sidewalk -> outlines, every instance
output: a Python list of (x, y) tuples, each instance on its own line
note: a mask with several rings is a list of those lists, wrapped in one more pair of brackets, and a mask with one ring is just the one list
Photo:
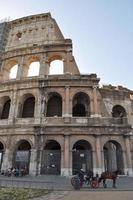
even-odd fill
[(72, 192), (64, 191), (55, 191), (43, 197), (31, 199), (34, 200), (78, 200), (76, 199), (83, 200), (133, 200), (133, 191), (98, 191), (94, 190), (96, 191), (70, 191)]

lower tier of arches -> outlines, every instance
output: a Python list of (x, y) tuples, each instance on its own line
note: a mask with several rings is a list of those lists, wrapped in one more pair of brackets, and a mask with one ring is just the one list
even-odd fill
[(96, 135), (95, 137), (83, 136), (77, 136), (65, 135), (60, 137), (55, 136), (43, 138), (37, 140), (34, 145), (33, 140), (23, 139), (17, 140), (14, 146), (6, 146), (0, 141), (0, 166), (1, 172), (10, 168), (14, 168), (20, 170), (25, 170), (26, 174), (38, 175), (43, 174), (50, 174), (63, 175), (68, 176), (76, 173), (76, 171), (82, 169), (86, 172), (90, 171), (90, 170), (94, 172), (94, 174), (99, 174), (104, 171), (112, 171), (119, 170), (122, 174), (126, 174), (133, 175), (133, 169), (132, 152), (130, 148), (130, 141), (129, 137), (112, 137), (104, 137)]

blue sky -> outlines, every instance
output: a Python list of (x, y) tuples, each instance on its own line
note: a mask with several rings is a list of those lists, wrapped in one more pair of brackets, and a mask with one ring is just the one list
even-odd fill
[(71, 38), (73, 42), (73, 53), (81, 73), (96, 73), (101, 79), (101, 83), (105, 84), (120, 85), (133, 89), (133, 0), (20, 0), (1, 0), (0, 7), (0, 19), (7, 17), (13, 19), (33, 14), (37, 14), (42, 13), (51, 12), (52, 17), (55, 18), (65, 38)]

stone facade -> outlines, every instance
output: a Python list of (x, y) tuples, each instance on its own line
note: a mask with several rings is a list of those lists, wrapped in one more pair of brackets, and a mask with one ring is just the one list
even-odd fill
[[(34, 15), (11, 21), (6, 23), (9, 28), (9, 32), (6, 36), (7, 41), (4, 50), (1, 54), (0, 61), (1, 65), (0, 80), (0, 164), (1, 170), (5, 170), (11, 167), (26, 168), (28, 173), (33, 175), (46, 174), (59, 174), (68, 176), (75, 173), (75, 170), (84, 169), (85, 171), (92, 170), (96, 173), (100, 173), (105, 170), (114, 170), (119, 169), (124, 174), (133, 175), (133, 137), (132, 133), (133, 117), (133, 91), (120, 86), (116, 87), (110, 85), (99, 87), (99, 79), (96, 74), (81, 75), (72, 53), (72, 43), (71, 39), (65, 39), (56, 22), (48, 12), (44, 14)], [(57, 60), (61, 61), (63, 68), (63, 74), (50, 74), (51, 63)], [(28, 75), (30, 66), (34, 63), (35, 64), (39, 63), (39, 70), (37, 75), (33, 76)], [(15, 73), (11, 76), (13, 67)]]

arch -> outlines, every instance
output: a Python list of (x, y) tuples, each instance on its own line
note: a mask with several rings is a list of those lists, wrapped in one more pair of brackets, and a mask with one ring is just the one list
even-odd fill
[(3, 160), (4, 147), (3, 143), (0, 141), (0, 171), (1, 169), (1, 168)]
[(53, 140), (48, 140), (44, 148), (42, 153), (41, 166), (41, 174), (57, 174), (59, 175), (61, 171), (61, 147), (59, 143), (57, 141)]
[(14, 79), (17, 77), (18, 65), (18, 60), (14, 59), (9, 61), (5, 64), (4, 69), (4, 78), (5, 80)]
[(88, 172), (90, 169), (92, 172), (93, 168), (92, 151), (92, 147), (88, 141), (84, 140), (80, 140), (78, 141), (73, 145), (72, 152), (72, 170), (73, 174), (75, 174), (77, 170), (81, 170), (82, 169), (86, 172)]
[(34, 61), (30, 63), (28, 70), (28, 76), (27, 74), (28, 77), (37, 76), (39, 75), (40, 63), (39, 61)]
[(79, 92), (75, 94), (72, 101), (72, 116), (75, 117), (85, 117), (90, 115), (90, 101), (89, 97), (86, 93), (82, 92)]
[(124, 107), (120, 105), (115, 105), (114, 107), (113, 105), (112, 112), (112, 117), (119, 118), (124, 117), (128, 116), (127, 115), (126, 111)]
[(49, 75), (59, 74), (63, 74), (64, 72), (64, 65), (62, 60), (54, 60), (50, 62), (49, 73)]
[(7, 96), (5, 97), (3, 97), (1, 101), (2, 103), (1, 115), (1, 119), (8, 119), (10, 110), (11, 103), (11, 99)]
[(23, 98), (24, 102), (23, 100), (22, 111), (22, 116), (21, 114), (22, 118), (29, 118), (34, 117), (34, 113), (35, 103), (35, 97), (31, 94), (25, 94)]
[(17, 75), (18, 68), (18, 64), (16, 64), (12, 66), (10, 70), (9, 77), (11, 79), (16, 79)]
[(27, 175), (29, 172), (30, 156), (31, 145), (30, 144), (27, 140), (21, 140), (17, 143), (16, 148), (16, 149), (14, 153), (13, 163), (13, 167), (14, 167), (20, 170), (24, 170)]
[(58, 116), (58, 117), (62, 116), (62, 98), (59, 94), (54, 92), (55, 93), (50, 93), (49, 96), (47, 104), (47, 108), (46, 115), (47, 117), (51, 117)]
[(117, 141), (113, 140), (110, 140), (106, 142), (103, 147), (104, 155), (104, 167), (106, 171), (111, 171), (120, 170), (123, 174), (124, 170), (123, 154), (123, 153), (121, 145)]
[(64, 74), (64, 65), (63, 60), (64, 60), (62, 56), (63, 55), (56, 54), (54, 55), (53, 55), (49, 58), (48, 63), (49, 61), (49, 75)]

